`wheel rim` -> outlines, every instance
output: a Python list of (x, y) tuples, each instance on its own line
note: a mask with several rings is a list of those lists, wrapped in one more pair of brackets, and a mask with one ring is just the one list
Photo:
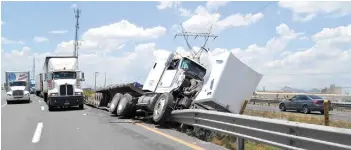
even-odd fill
[(307, 113), (308, 111), (308, 110), (305, 106), (304, 108), (304, 113)]
[(284, 106), (282, 105), (280, 105), (280, 109), (283, 110), (284, 108)]
[(126, 102), (126, 98), (122, 98), (124, 99), (121, 99), (120, 103), (118, 105), (118, 111), (122, 111), (124, 108), (126, 104), (125, 100)]
[(163, 109), (165, 105), (165, 100), (166, 102), (165, 98), (161, 98), (156, 104), (154, 111), (154, 116), (156, 116), (158, 118), (161, 114), (163, 111)]

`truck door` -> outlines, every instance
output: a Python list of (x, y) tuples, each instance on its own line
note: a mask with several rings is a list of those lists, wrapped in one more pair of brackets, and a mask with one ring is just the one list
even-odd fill
[(170, 65), (164, 73), (161, 80), (159, 84), (159, 87), (164, 88), (171, 87), (175, 80), (179, 75), (179, 69), (180, 59), (176, 59), (172, 60), (172, 61)]

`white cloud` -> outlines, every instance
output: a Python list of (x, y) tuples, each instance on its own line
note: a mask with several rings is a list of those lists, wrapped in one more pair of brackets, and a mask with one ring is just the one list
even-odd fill
[(207, 9), (211, 10), (215, 9), (219, 9), (218, 8), (226, 5), (229, 1), (217, 1), (211, 0), (207, 2), (206, 5)]
[(1, 37), (1, 43), (4, 44), (20, 44), (21, 45), (26, 44), (24, 42), (20, 40), (16, 41), (14, 40), (10, 40), (4, 37)]
[(49, 31), (48, 33), (53, 34), (64, 34), (68, 32), (67, 30), (51, 30), (53, 31)]
[[(108, 25), (90, 29), (83, 33), (82, 38), (80, 44), (80, 51), (93, 52), (91, 51), (109, 52), (115, 50), (121, 49), (125, 43), (132, 41), (137, 41), (137, 42), (150, 40), (158, 38), (162, 36), (166, 33), (166, 28), (159, 26), (148, 28), (138, 27), (126, 20), (122, 20), (122, 21)], [(70, 51), (72, 54), (73, 46), (73, 41), (68, 41), (59, 43), (56, 49), (57, 52), (62, 51)]]
[(317, 16), (319, 14), (330, 14), (336, 17), (339, 16), (351, 15), (351, 2), (339, 2), (335, 1), (325, 2), (317, 2), (297, 1), (280, 1), (279, 4), (280, 7), (285, 8), (292, 10), (293, 14), (293, 20), (297, 21), (301, 21), (303, 22), (311, 20)]
[(73, 4), (69, 7), (74, 9), (77, 8), (77, 4)]
[(48, 38), (44, 37), (37, 36), (33, 38), (33, 41), (38, 43), (47, 42), (49, 41)]
[[(94, 85), (94, 78), (93, 73), (96, 71), (102, 73), (106, 72), (108, 77), (112, 80), (111, 82), (115, 84), (122, 82), (132, 82), (136, 80), (142, 83), (145, 79), (148, 74), (148, 72), (153, 63), (155, 56), (159, 56), (163, 53), (168, 52), (165, 50), (157, 49), (155, 43), (148, 43), (136, 45), (132, 51), (123, 53), (123, 55), (117, 57), (117, 56), (106, 55), (99, 53), (82, 53), (79, 57), (79, 67), (85, 74), (86, 81), (85, 85), (91, 86)], [(24, 47), (21, 51), (15, 50), (8, 52), (2, 52), (1, 58), (3, 63), (2, 64), (2, 73), (7, 70), (26, 70), (31, 71), (33, 57), (37, 58), (36, 59), (36, 74), (40, 72), (44, 62), (45, 56), (56, 55), (60, 53), (54, 52), (48, 52), (40, 54), (35, 53), (31, 52), (28, 47)], [(97, 80), (97, 85), (102, 85), (104, 79), (103, 75), (100, 75)]]
[[(251, 14), (233, 14), (224, 18), (225, 19), (220, 19), (220, 16), (221, 17), (219, 13), (212, 13), (214, 14), (209, 13), (207, 9), (202, 6), (200, 6), (195, 10), (195, 14), (190, 18), (184, 22), (183, 21), (183, 25), (186, 30), (186, 31), (193, 32), (207, 32), (212, 24), (213, 26), (213, 30), (214, 32), (218, 32), (222, 31), (231, 27), (236, 27), (245, 26), (256, 23), (264, 17), (265, 16), (261, 13)], [(173, 28), (177, 28), (178, 25), (174, 25)]]
[(161, 10), (164, 9), (175, 7), (176, 5), (180, 4), (180, 2), (174, 1), (159, 1), (159, 3), (156, 7)]
[[(260, 86), (267, 86), (267, 89), (280, 89), (286, 85), (289, 86), (301, 88), (322, 88), (330, 84), (334, 83), (341, 86), (350, 86), (343, 82), (351, 79), (351, 72), (349, 64), (351, 64), (351, 46), (347, 43), (351, 43), (350, 35), (346, 31), (350, 30), (350, 25), (331, 28), (327, 28), (311, 36), (315, 43), (312, 47), (299, 50), (287, 50), (287, 45), (295, 40), (304, 39), (303, 33), (299, 33), (291, 29), (285, 24), (280, 24), (276, 29), (278, 36), (269, 40), (263, 48), (255, 44), (248, 46), (248, 48), (244, 49), (235, 48), (230, 50), (242, 61), (259, 72), (265, 74), (261, 82)], [(222, 49), (218, 48), (214, 50), (214, 54), (229, 49)]]

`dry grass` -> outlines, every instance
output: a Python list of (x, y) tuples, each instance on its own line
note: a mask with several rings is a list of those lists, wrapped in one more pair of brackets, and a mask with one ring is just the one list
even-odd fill
[(84, 95), (87, 97), (92, 97), (95, 92), (91, 90), (86, 90), (85, 92), (84, 90)]
[[(244, 114), (247, 115), (262, 117), (266, 118), (279, 119), (297, 122), (309, 123), (311, 124), (324, 125), (324, 119), (323, 115), (304, 114), (292, 112), (276, 112), (253, 110), (245, 110)], [(235, 136), (232, 136), (220, 134), (216, 134), (216, 135), (212, 137), (210, 141), (215, 144), (220, 145), (229, 149), (234, 150), (236, 149), (236, 140)], [(245, 149), (250, 150), (279, 150), (279, 148), (278, 148), (260, 143), (249, 141), (245, 141)], [(343, 121), (330, 121), (329, 125), (335, 127), (346, 128), (350, 128), (351, 130), (351, 122)]]

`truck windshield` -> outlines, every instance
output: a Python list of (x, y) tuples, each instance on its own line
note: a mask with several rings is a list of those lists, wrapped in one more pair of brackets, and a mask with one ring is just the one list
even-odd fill
[(54, 81), (56, 79), (76, 79), (76, 72), (55, 72), (53, 73), (53, 77)]
[(24, 81), (13, 81), (15, 82), (10, 82), (10, 86), (26, 86), (26, 82)]
[(187, 58), (184, 58), (181, 64), (181, 69), (183, 69), (190, 72), (194, 73), (200, 77), (202, 78), (204, 77), (206, 73), (206, 69), (204, 68), (198, 64)]

